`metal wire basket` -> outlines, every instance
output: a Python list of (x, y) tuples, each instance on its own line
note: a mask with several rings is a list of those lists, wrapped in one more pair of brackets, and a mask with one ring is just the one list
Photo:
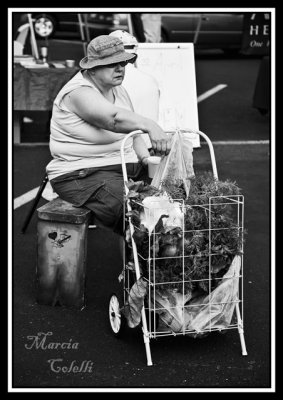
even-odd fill
[[(124, 268), (120, 278), (123, 285), (123, 297), (121, 305), (114, 293), (115, 307), (109, 308), (114, 334), (119, 334), (124, 317), (121, 310), (125, 309), (125, 305), (133, 307), (132, 311), (141, 321), (148, 365), (152, 365), (150, 346), (150, 339), (173, 335), (203, 336), (213, 331), (220, 331), (238, 328), (243, 356), (247, 355), (243, 327), (243, 269), (244, 195), (230, 195), (228, 196), (209, 196), (207, 204), (189, 204), (183, 200), (170, 200), (171, 214), (158, 204), (150, 207), (129, 198), (125, 204), (125, 227), (128, 245), (124, 257)], [(142, 210), (145, 220), (153, 222), (151, 228), (149, 225), (141, 243), (137, 239), (141, 227), (135, 223), (132, 212), (136, 209)], [(201, 132), (196, 131), (208, 141), (211, 156), (214, 179), (218, 179), (213, 147), (208, 137)], [(125, 190), (127, 195), (127, 175), (123, 152), (125, 141), (137, 131), (126, 136), (121, 147), (122, 164), (125, 184)], [(202, 220), (201, 227), (193, 226), (191, 216), (198, 214)], [(224, 215), (229, 215), (229, 224), (225, 223)], [(157, 222), (162, 219), (162, 230)], [(228, 240), (223, 245), (223, 238)]]

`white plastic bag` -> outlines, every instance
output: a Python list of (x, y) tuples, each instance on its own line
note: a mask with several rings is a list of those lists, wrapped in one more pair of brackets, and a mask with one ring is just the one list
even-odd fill
[(160, 189), (165, 182), (168, 181), (178, 186), (183, 183), (187, 198), (189, 196), (190, 186), (190, 179), (194, 177), (193, 160), (192, 151), (193, 153), (193, 146), (190, 140), (185, 133), (178, 130), (174, 135), (172, 139), (172, 144), (170, 153), (162, 159), (152, 180), (151, 185), (156, 187), (156, 188)]
[(141, 213), (141, 224), (145, 226), (148, 230), (150, 234), (151, 233), (162, 215), (167, 215), (162, 220), (165, 233), (175, 228), (182, 228), (183, 226), (184, 213), (181, 209), (180, 203), (172, 201), (166, 193), (161, 196), (149, 196), (145, 198), (142, 202), (144, 206), (144, 210)]
[(191, 296), (190, 292), (186, 293), (183, 298), (182, 293), (168, 290), (163, 292), (162, 294), (157, 291), (155, 293), (155, 307), (159, 309), (158, 313), (162, 321), (168, 328), (174, 332), (179, 332), (183, 330), (193, 330), (198, 334), (204, 330), (215, 329), (225, 329), (230, 325), (238, 298), (239, 280), (241, 264), (241, 257), (236, 254), (228, 270), (217, 287), (208, 295), (196, 297), (190, 301)]
[(196, 314), (187, 327), (187, 329), (192, 329), (199, 332), (205, 329), (215, 328), (220, 329), (224, 329), (228, 327), (231, 321), (238, 298), (239, 280), (241, 264), (241, 257), (236, 254), (227, 272), (223, 277), (220, 284), (212, 291), (210, 296), (206, 296), (201, 302), (200, 300), (201, 305), (198, 309)]

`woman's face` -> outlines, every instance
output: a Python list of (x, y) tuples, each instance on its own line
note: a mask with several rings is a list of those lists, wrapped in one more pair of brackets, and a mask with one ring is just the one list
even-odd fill
[(125, 74), (125, 68), (126, 62), (123, 62), (119, 63), (111, 64), (109, 65), (96, 67), (88, 70), (91, 75), (101, 83), (101, 85), (111, 87), (117, 86), (122, 84)]

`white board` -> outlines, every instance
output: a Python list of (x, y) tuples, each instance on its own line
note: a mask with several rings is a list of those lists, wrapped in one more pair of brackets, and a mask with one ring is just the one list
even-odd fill
[[(160, 88), (159, 123), (162, 128), (166, 131), (173, 131), (177, 128), (184, 130), (199, 130), (196, 83), (194, 52), (194, 45), (190, 43), (139, 43), (138, 50), (137, 67), (141, 70), (155, 77), (158, 82)], [(200, 147), (199, 135), (191, 132), (189, 135), (194, 147)]]

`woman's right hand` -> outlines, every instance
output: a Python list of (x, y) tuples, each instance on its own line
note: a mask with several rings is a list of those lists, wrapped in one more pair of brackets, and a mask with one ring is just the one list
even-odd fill
[(156, 155), (168, 155), (171, 149), (171, 140), (172, 136), (163, 131), (163, 130), (158, 124), (153, 121), (150, 120), (150, 121), (147, 128), (147, 133), (148, 133), (151, 140), (152, 145), (152, 149), (154, 150)]

